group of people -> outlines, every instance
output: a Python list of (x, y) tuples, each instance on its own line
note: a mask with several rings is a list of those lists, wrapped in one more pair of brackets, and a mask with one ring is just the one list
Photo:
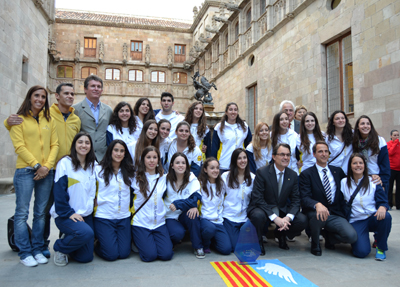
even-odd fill
[[(161, 110), (154, 110), (149, 98), (140, 98), (133, 107), (128, 102), (121, 102), (113, 109), (100, 101), (104, 81), (92, 74), (84, 82), (85, 99), (74, 106), (74, 87), (67, 83), (60, 84), (56, 91), (57, 103), (49, 107), (48, 93), (44, 87), (35, 86), (30, 89), (18, 112), (4, 121), (18, 155), (14, 183), (16, 195), (15, 226), (15, 242), (19, 249), (20, 260), (26, 267), (48, 263), (49, 254), (50, 214), (54, 219), (62, 237), (54, 243), (54, 263), (59, 266), (66, 266), (70, 257), (80, 263), (93, 261), (93, 252), (103, 259), (111, 261), (128, 257), (132, 250), (137, 251), (142, 261), (171, 260), (174, 246), (181, 242), (188, 230), (196, 258), (203, 258), (213, 248), (222, 254), (229, 254), (235, 250), (241, 227), (248, 219), (256, 227), (261, 253), (265, 254), (263, 242), (266, 229), (272, 221), (276, 225), (275, 236), (280, 248), (288, 250), (287, 240), (291, 241), (305, 229), (310, 238), (312, 255), (321, 255), (320, 234), (324, 235), (326, 248), (331, 249), (339, 242), (351, 243), (354, 256), (365, 258), (370, 252), (368, 232), (375, 232), (376, 259), (384, 261), (391, 224), (388, 201), (390, 170), (387, 144), (378, 135), (369, 117), (361, 115), (353, 130), (344, 111), (336, 111), (330, 117), (326, 133), (321, 131), (317, 117), (303, 106), (296, 109), (291, 101), (282, 101), (279, 113), (274, 116), (272, 125), (262, 122), (257, 125), (253, 136), (248, 125), (239, 115), (238, 104), (227, 103), (224, 115), (211, 134), (202, 102), (193, 103), (184, 116), (173, 110), (174, 96), (164, 91), (161, 96)], [(26, 224), (33, 189), (35, 193), (32, 236), (30, 240)]]

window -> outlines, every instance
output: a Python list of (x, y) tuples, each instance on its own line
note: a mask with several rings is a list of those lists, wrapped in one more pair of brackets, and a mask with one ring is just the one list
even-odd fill
[(334, 42), (327, 45), (326, 49), (327, 59), (327, 78), (328, 110), (328, 116), (335, 110), (342, 110), (349, 114), (354, 112), (353, 78), (351, 35), (347, 35), (342, 37)]
[(142, 59), (142, 52), (143, 42), (141, 41), (131, 41), (131, 56), (132, 60), (137, 60), (141, 61)]
[(69, 66), (58, 66), (57, 69), (57, 78), (72, 78), (73, 76), (73, 68)]
[(266, 0), (260, 0), (260, 17), (266, 10)]
[(175, 57), (174, 61), (177, 63), (182, 63), (186, 60), (185, 57), (185, 45), (175, 45)]
[(115, 69), (112, 68), (104, 70), (106, 71), (105, 79), (108, 80), (120, 80), (120, 71), (119, 69)]
[(228, 31), (225, 36), (225, 50), (229, 49), (228, 48), (229, 42), (229, 36)]
[(253, 132), (258, 121), (257, 118), (257, 85), (256, 85), (249, 87), (247, 90), (247, 124)]
[(237, 41), (239, 36), (239, 22), (237, 22), (235, 26), (235, 41)]
[(165, 73), (160, 71), (153, 71), (151, 74), (151, 82), (165, 82)]
[(25, 56), (23, 56), (22, 59), (22, 70), (21, 79), (26, 85), (28, 82), (28, 70), (29, 72), (28, 67), (29, 59)]
[(143, 72), (140, 70), (129, 70), (128, 79), (129, 81), (133, 81), (142, 82), (143, 80)]
[(93, 67), (83, 67), (81, 71), (81, 77), (82, 79), (86, 79), (88, 76), (93, 75), (97, 75), (97, 69)]
[(185, 74), (187, 73), (177, 72), (173, 74), (173, 83), (176, 84), (187, 84), (187, 74)]
[(84, 38), (84, 56), (87, 57), (96, 57), (96, 49), (97, 39), (95, 38)]
[(246, 16), (246, 30), (250, 28), (251, 24), (251, 19), (252, 21), (251, 16), (251, 8), (247, 11)]

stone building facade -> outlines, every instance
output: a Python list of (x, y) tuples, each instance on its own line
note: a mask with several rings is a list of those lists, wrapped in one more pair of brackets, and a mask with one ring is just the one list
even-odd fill
[[(38, 84), (43, 86), (47, 86), (49, 61), (48, 60), (49, 43), (48, 39), (49, 31), (49, 27), (54, 21), (54, 0), (23, 0), (19, 1), (7, 0), (2, 0), (0, 3), (0, 119), (1, 123), (8, 117), (11, 113), (16, 113), (30, 87)], [(15, 152), (7, 131), (2, 124), (1, 124), (0, 151), (0, 178), (8, 178), (14, 175), (16, 158)]]

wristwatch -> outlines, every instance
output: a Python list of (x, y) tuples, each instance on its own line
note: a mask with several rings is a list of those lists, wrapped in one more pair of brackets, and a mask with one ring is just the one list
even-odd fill
[(39, 164), (38, 162), (33, 168), (36, 170), (38, 170), (41, 166), (40, 162)]

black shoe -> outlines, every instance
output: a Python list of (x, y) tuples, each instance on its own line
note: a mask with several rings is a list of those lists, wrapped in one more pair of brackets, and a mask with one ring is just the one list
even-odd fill
[(323, 235), (325, 239), (325, 248), (331, 250), (335, 250), (335, 245), (331, 242), (329, 234), (326, 230), (324, 230)]
[(278, 238), (278, 242), (279, 248), (286, 250), (289, 250), (289, 247), (286, 242), (286, 236), (285, 232), (278, 232), (276, 229), (275, 232), (275, 237)]
[(311, 253), (316, 256), (320, 256), (322, 255), (322, 251), (320, 247), (320, 246), (319, 242), (318, 244), (316, 244), (312, 242), (311, 245)]
[(265, 251), (262, 241), (260, 244), (260, 249), (261, 251), (260, 256), (264, 256), (265, 255)]

